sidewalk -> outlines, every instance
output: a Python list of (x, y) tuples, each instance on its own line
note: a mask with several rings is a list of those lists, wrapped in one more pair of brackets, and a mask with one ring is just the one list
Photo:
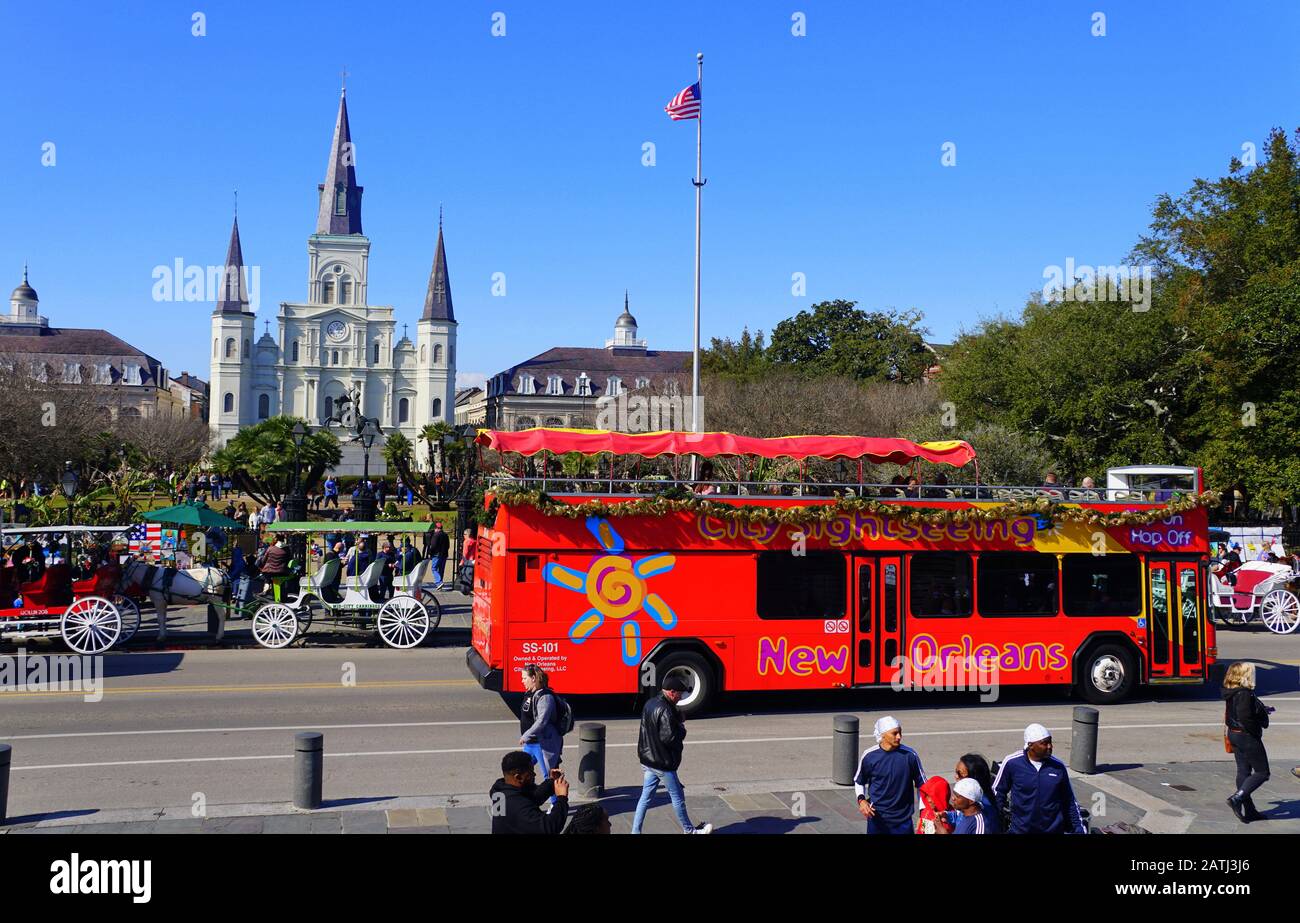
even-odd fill
[[(289, 803), (210, 805), (206, 817), (192, 817), (189, 806), (151, 810), (86, 811), (12, 818), (0, 835), (32, 833), (288, 833), (371, 834), (394, 833), (473, 834), (490, 832), (487, 792), (463, 795), (342, 800), (311, 812), (296, 811)], [(1300, 833), (1300, 784), (1290, 773), (1290, 766), (1277, 765), (1269, 783), (1257, 793), (1256, 804), (1270, 819), (1247, 825), (1233, 818), (1223, 800), (1232, 787), (1235, 769), (1231, 761), (1123, 766), (1091, 777), (1071, 773), (1078, 802), (1093, 814), (1093, 829), (1122, 821), (1156, 833)], [(853, 834), (865, 832), (851, 787), (839, 787), (821, 779), (708, 786), (708, 791), (690, 788), (688, 776), (688, 810), (694, 823), (712, 823), (717, 834)], [(602, 799), (611, 815), (614, 833), (628, 833), (639, 790), (617, 789)], [(674, 833), (678, 829), (666, 793), (659, 792), (646, 818), (645, 833)]]

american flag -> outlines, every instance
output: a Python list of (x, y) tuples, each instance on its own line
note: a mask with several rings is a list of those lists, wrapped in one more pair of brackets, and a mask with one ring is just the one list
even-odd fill
[(672, 99), (665, 109), (671, 119), (676, 120), (700, 119), (701, 99), (700, 85), (696, 83), (684, 89)]
[(161, 532), (161, 525), (157, 523), (138, 523), (132, 527), (128, 534), (128, 552), (134, 555), (146, 552), (156, 555), (160, 552)]

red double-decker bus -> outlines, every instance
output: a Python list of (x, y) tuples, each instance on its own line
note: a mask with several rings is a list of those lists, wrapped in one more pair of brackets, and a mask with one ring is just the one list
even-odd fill
[[(644, 693), (674, 672), (690, 687), (681, 707), (697, 714), (724, 691), (850, 688), (977, 688), (975, 681), (997, 685), (1065, 684), (1093, 703), (1119, 702), (1138, 685), (1202, 683), (1215, 655), (1213, 629), (1206, 619), (1207, 517), (1198, 472), (1188, 490), (1071, 489), (1058, 487), (922, 486), (711, 481), (636, 480), (611, 472), (607, 480), (525, 477), (494, 480), (487, 495), (495, 519), (479, 531), (468, 667), (484, 688), (522, 692), (518, 671), (526, 662), (541, 665), (565, 694)], [(579, 452), (589, 456), (791, 458), (964, 465), (975, 459), (969, 444), (820, 436), (750, 439), (723, 433), (616, 434), (599, 431), (534, 429), (513, 433), (482, 431), (478, 442), (512, 457)]]

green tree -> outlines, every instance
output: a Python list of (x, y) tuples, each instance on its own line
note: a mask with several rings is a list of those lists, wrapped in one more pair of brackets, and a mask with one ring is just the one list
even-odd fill
[(774, 330), (765, 356), (774, 363), (791, 367), (807, 377), (838, 375), (865, 381), (918, 381), (933, 364), (934, 358), (924, 341), (927, 330), (920, 325), (921, 315), (917, 310), (868, 312), (856, 307), (856, 301), (835, 300), (819, 303), (779, 323)]
[[(278, 502), (288, 493), (294, 474), (295, 449), (292, 431), (294, 424), (303, 421), (287, 416), (276, 416), (243, 429), (222, 449), (213, 454), (211, 461), (216, 472), (230, 476), (235, 485), (259, 503)], [(341, 461), (342, 453), (338, 440), (331, 432), (319, 430), (307, 436), (301, 448), (301, 470), (304, 489), (310, 491), (326, 470), (335, 466)]]
[(745, 326), (739, 339), (713, 337), (709, 347), (700, 352), (701, 375), (710, 375), (742, 381), (758, 380), (771, 371), (772, 362), (768, 357), (764, 333), (760, 330), (753, 336)]

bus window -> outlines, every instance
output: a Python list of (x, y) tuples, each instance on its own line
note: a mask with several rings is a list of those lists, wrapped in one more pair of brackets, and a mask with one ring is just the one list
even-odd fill
[(979, 611), (981, 616), (1054, 616), (1059, 612), (1057, 559), (1054, 555), (1031, 552), (984, 552), (979, 555), (978, 574)]
[(1183, 651), (1184, 663), (1191, 664), (1200, 663), (1200, 621), (1198, 608), (1197, 575), (1194, 569), (1187, 567), (1179, 570)]
[(920, 552), (911, 555), (908, 572), (909, 586), (909, 607), (911, 616), (934, 617), (966, 617), (972, 614), (973, 588), (971, 556), (963, 552)]
[(796, 556), (786, 551), (759, 552), (757, 559), (757, 609), (760, 619), (841, 619), (845, 617), (847, 585), (844, 556), (836, 552), (810, 552), (803, 556)]
[(1135, 617), (1141, 615), (1141, 566), (1137, 555), (1129, 554), (1094, 555), (1093, 554), (1064, 554), (1062, 569), (1063, 607), (1066, 616), (1122, 616)]

